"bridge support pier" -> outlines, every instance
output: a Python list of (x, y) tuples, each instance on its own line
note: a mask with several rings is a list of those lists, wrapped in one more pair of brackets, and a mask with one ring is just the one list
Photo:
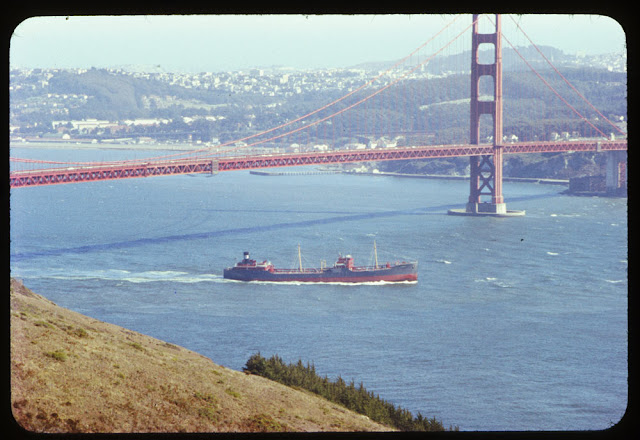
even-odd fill
[[(498, 146), (494, 148), (494, 155), (474, 156), (470, 157), (470, 193), (469, 200), (466, 206), (465, 212), (474, 215), (488, 215), (492, 214), (499, 215), (507, 213), (500, 186), (502, 181), (502, 147)], [(491, 196), (491, 202), (481, 202), (481, 195)]]
[[(447, 212), (452, 215), (489, 216), (523, 216), (525, 211), (508, 211), (502, 194), (502, 172), (503, 152), (502, 139), (503, 135), (502, 124), (502, 68), (501, 45), (501, 18), (499, 14), (495, 14), (495, 33), (479, 33), (478, 14), (473, 14), (473, 23), (471, 60), (470, 129), (470, 143), (474, 145), (480, 145), (480, 118), (484, 113), (493, 117), (493, 155), (470, 156), (470, 194), (466, 209), (452, 209)], [(494, 100), (480, 99), (480, 79), (483, 75), (493, 78), (494, 88)], [(479, 54), (478, 49), (481, 44), (494, 44), (494, 62), (490, 64), (481, 64), (478, 60)], [(491, 195), (491, 202), (481, 202), (481, 195)]]
[(612, 195), (625, 195), (627, 187), (626, 180), (626, 151), (610, 151), (606, 153), (606, 176), (605, 181), (607, 194)]

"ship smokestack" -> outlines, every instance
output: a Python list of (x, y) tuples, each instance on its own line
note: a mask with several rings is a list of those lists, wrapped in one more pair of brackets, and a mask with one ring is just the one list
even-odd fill
[(249, 258), (249, 252), (245, 251), (244, 254), (244, 259), (245, 261), (249, 260), (250, 256)]

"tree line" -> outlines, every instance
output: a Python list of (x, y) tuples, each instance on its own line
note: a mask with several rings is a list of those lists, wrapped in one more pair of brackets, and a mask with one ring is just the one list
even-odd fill
[[(383, 399), (373, 392), (366, 390), (362, 383), (356, 386), (353, 380), (348, 383), (340, 376), (334, 381), (329, 380), (327, 376), (322, 377), (317, 374), (313, 364), (303, 364), (302, 359), (295, 363), (286, 364), (277, 354), (268, 359), (257, 353), (250, 357), (243, 370), (247, 373), (258, 375), (294, 388), (301, 388), (314, 393), (330, 401), (341, 405), (353, 411), (366, 416), (379, 423), (404, 431), (445, 431), (443, 424), (434, 417), (430, 418), (423, 416), (419, 411), (416, 417), (409, 410), (398, 407)], [(449, 430), (458, 430), (458, 427), (449, 427)]]

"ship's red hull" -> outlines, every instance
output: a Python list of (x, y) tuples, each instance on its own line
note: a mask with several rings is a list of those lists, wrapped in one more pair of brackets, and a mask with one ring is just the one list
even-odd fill
[(337, 267), (318, 269), (290, 270), (281, 270), (270, 267), (263, 267), (251, 265), (239, 265), (224, 270), (224, 278), (242, 281), (290, 282), (327, 283), (352, 283), (375, 282), (394, 282), (417, 281), (417, 263), (413, 262), (377, 267), (366, 268), (352, 267)]
[(241, 281), (257, 281), (280, 282), (296, 282), (319, 283), (353, 283), (376, 282), (408, 282), (417, 281), (417, 275), (413, 274), (407, 275), (393, 275), (391, 276), (378, 278), (362, 276), (363, 277), (340, 277), (316, 279), (307, 278), (285, 277), (280, 277), (277, 279), (271, 279), (267, 280), (261, 279), (245, 279)]

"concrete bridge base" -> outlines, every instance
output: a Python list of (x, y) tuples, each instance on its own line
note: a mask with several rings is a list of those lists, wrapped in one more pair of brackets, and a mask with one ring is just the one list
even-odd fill
[(477, 216), (500, 217), (518, 217), (526, 215), (524, 210), (506, 210), (506, 203), (490, 203), (468, 203), (465, 209), (454, 209), (448, 210), (448, 215), (469, 216)]
[(610, 151), (606, 153), (606, 175), (605, 179), (606, 185), (606, 190), (607, 194), (612, 195), (626, 194), (627, 179), (626, 176), (626, 166), (627, 156), (626, 151)]

